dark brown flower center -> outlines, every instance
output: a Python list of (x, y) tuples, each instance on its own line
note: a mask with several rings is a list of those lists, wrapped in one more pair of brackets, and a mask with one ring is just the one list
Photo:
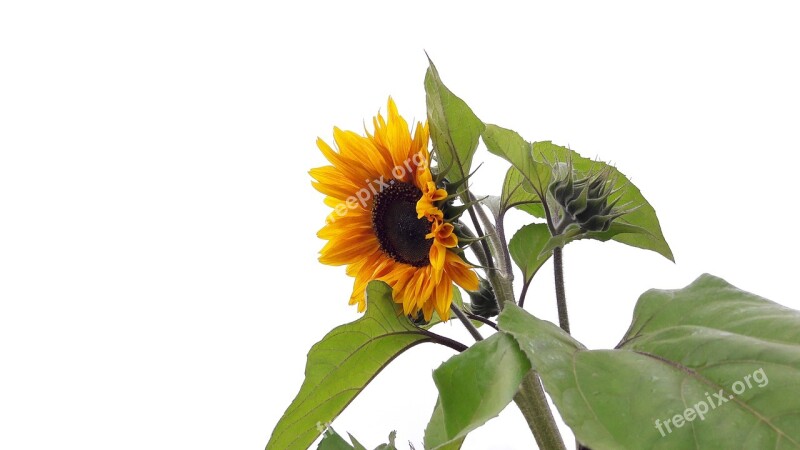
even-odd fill
[(391, 184), (376, 195), (373, 206), (372, 215), (372, 227), (379, 242), (381, 250), (387, 255), (396, 261), (418, 267), (423, 267), (429, 264), (429, 250), (434, 240), (424, 238), (431, 231), (431, 224), (425, 217), (417, 219), (416, 204), (422, 195), (420, 189), (409, 183), (394, 180)]

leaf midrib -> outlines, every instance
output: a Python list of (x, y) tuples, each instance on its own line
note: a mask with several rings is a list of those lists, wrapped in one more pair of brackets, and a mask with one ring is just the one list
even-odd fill
[[(419, 334), (413, 331), (408, 330), (406, 331), (384, 334), (371, 338), (358, 347), (339, 364), (335, 366), (322, 378), (317, 382), (317, 386), (313, 387), (299, 404), (294, 408), (285, 412), (285, 415), (298, 410), (311, 398), (319, 385), (347, 361), (353, 357), (357, 350), (362, 348), (371, 342), (390, 336), (410, 334)], [(431, 338), (423, 337), (398, 350), (395, 354), (382, 364), (380, 368), (367, 380), (361, 385), (339, 391), (336, 396), (344, 392), (359, 391), (363, 390), (374, 378), (379, 373), (398, 356), (416, 345), (426, 342), (430, 342)], [(292, 422), (287, 423), (282, 432), (276, 436), (277, 440), (296, 424), (320, 408), (329, 403), (335, 396), (331, 396), (322, 401), (316, 406), (312, 408)], [(287, 444), (293, 444), (304, 436), (298, 433), (298, 436)], [(355, 396), (344, 405), (344, 410), (355, 398)], [(305, 432), (314, 428), (305, 428)]]

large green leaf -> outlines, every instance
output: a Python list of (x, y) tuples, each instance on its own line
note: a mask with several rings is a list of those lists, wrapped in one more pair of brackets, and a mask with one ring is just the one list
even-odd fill
[(625, 233), (647, 233), (647, 231), (639, 227), (625, 223), (615, 222), (611, 223), (609, 229), (605, 231), (582, 231), (579, 226), (574, 224), (567, 228), (563, 233), (549, 238), (548, 242), (542, 247), (540, 256), (545, 256), (551, 254), (556, 247), (563, 247), (568, 243), (578, 240), (587, 239), (592, 239), (604, 242), (614, 238), (616, 236)]
[(588, 350), (555, 325), (535, 318), (515, 305), (508, 305), (498, 318), (501, 329), (515, 337), (535, 368), (566, 423), (572, 428), (579, 440), (593, 449), (800, 449), (800, 397), (796, 382), (800, 377), (800, 313), (738, 289), (717, 278), (706, 275), (684, 289), (672, 291), (649, 291), (642, 296), (636, 308), (632, 326), (618, 350)]
[(479, 138), (484, 128), (483, 124), (464, 101), (455, 95), (444, 85), (434, 64), (429, 60), (429, 68), (426, 73), (424, 84), (426, 93), (426, 100), (430, 134), (441, 175), (446, 175), (452, 183), (458, 183), (469, 175), (473, 157), (477, 147)]
[(530, 364), (513, 338), (501, 333), (497, 333), (486, 339), (477, 343), (465, 351), (451, 358), (434, 371), (434, 380), (439, 390), (442, 418), (437, 417), (436, 409), (425, 436), (425, 448), (435, 448), (461, 438), (490, 419), (496, 416), (511, 402), (519, 387), (521, 380), (530, 368)]
[[(545, 213), (538, 195), (532, 191), (532, 189), (520, 171), (516, 167), (512, 166), (508, 170), (504, 180), (502, 192), (500, 199), (499, 210), (496, 215), (504, 214), (506, 210), (514, 207), (524, 211), (536, 217), (545, 218)], [(528, 185), (526, 190), (526, 182)]]
[[(552, 176), (550, 165), (535, 160), (532, 155), (532, 145), (514, 131), (491, 124), (487, 124), (482, 134), (482, 138), (487, 148), (490, 152), (507, 160), (519, 173), (511, 172), (511, 176), (521, 176), (523, 180), (522, 188), (540, 199), (544, 197), (546, 190)], [(508, 189), (513, 189), (515, 183), (509, 182), (507, 177)]]
[[(510, 162), (516, 171), (509, 171), (504, 182), (501, 205), (517, 205), (538, 217), (542, 217), (541, 205), (530, 204), (547, 196), (547, 188), (552, 178), (552, 164), (571, 160), (573, 169), (580, 174), (607, 169), (611, 171), (611, 179), (615, 180), (613, 188), (622, 188), (614, 198), (619, 197), (618, 204), (634, 210), (617, 219), (617, 223), (631, 226), (630, 230), (638, 230), (634, 232), (625, 231), (614, 234), (608, 238), (628, 245), (654, 251), (674, 261), (671, 250), (664, 237), (654, 209), (647, 201), (636, 186), (631, 183), (626, 176), (614, 167), (600, 161), (594, 161), (584, 157), (570, 149), (556, 145), (549, 141), (531, 143), (526, 141), (516, 132), (488, 123), (481, 137), (490, 152), (503, 158)], [(602, 235), (587, 235), (582, 237), (596, 239)], [(521, 176), (525, 183), (518, 181)], [(519, 190), (520, 184), (523, 190)]]
[(513, 260), (523, 272), (524, 279), (524, 283), (528, 283), (533, 277), (541, 266), (547, 261), (552, 253), (552, 249), (548, 252), (542, 254), (545, 247), (551, 238), (549, 230), (546, 224), (530, 224), (523, 227), (515, 233), (509, 242), (509, 251)]
[[(463, 444), (466, 435), (454, 440), (449, 440), (445, 425), (444, 413), (441, 404), (441, 400), (437, 398), (437, 401), (431, 418), (428, 425), (425, 430), (424, 441), (427, 450), (459, 450)], [(442, 444), (434, 444), (436, 443), (444, 443)]]
[(336, 328), (328, 334), (309, 351), (304, 381), (298, 394), (277, 424), (267, 445), (266, 450), (306, 450), (321, 433), (318, 424), (331, 422), (382, 369), (399, 354), (415, 345), (430, 340), (416, 329), (395, 305), (391, 296), (391, 288), (382, 282), (372, 281), (366, 291), (368, 308), (364, 316), (356, 321)]
[(727, 341), (731, 338), (730, 334), (742, 335), (762, 340), (796, 346), (800, 344), (800, 312), (783, 306), (753, 294), (742, 291), (720, 278), (705, 274), (685, 288), (677, 290), (650, 290), (641, 296), (634, 310), (634, 317), (630, 328), (623, 339), (622, 348), (638, 349), (653, 336), (676, 329), (682, 330), (688, 327), (703, 327), (724, 332)]
[(575, 171), (582, 173), (587, 173), (592, 170), (599, 171), (608, 168), (611, 172), (611, 178), (617, 178), (613, 188), (622, 188), (619, 195), (619, 205), (626, 205), (630, 208), (637, 208), (619, 218), (615, 222), (635, 226), (644, 232), (614, 234), (610, 239), (632, 246), (657, 252), (670, 260), (675, 261), (672, 252), (663, 235), (655, 210), (644, 197), (636, 186), (623, 174), (618, 169), (603, 162), (589, 159), (568, 148), (556, 145), (549, 141), (533, 142), (532, 149), (533, 159), (541, 163), (571, 160)]

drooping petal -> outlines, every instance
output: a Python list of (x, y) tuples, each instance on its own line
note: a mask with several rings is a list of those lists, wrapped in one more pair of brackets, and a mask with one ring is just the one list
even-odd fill
[(432, 231), (425, 237), (435, 239), (437, 243), (447, 248), (451, 248), (456, 247), (458, 243), (458, 239), (454, 232), (454, 226), (449, 223), (443, 223), (437, 221), (432, 228)]
[(433, 283), (438, 284), (441, 280), (441, 276), (444, 270), (444, 267), (448, 250), (443, 246), (437, 242), (434, 242), (429, 252), (429, 258), (432, 269), (431, 274)]
[(434, 301), (432, 302), (438, 314), (443, 321), (448, 320), (451, 306), (453, 293), (452, 290), (452, 282), (447, 278), (445, 281), (437, 285), (434, 294)]
[(458, 255), (451, 251), (446, 253), (445, 273), (457, 284), (466, 290), (471, 291), (477, 291), (479, 287), (479, 280), (476, 274), (469, 265), (466, 264)]

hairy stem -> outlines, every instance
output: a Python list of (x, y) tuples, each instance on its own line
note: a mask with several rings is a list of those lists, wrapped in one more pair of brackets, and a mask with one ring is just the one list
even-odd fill
[(524, 303), (526, 296), (528, 290), (531, 283), (531, 280), (525, 280), (527, 281), (523, 284), (519, 299), (518, 304), (520, 307), (524, 307)]
[[(513, 289), (513, 273), (511, 269), (511, 265), (510, 258), (505, 240), (498, 232), (498, 228), (493, 225), (480, 205), (476, 205), (476, 209), (478, 216), (486, 229), (486, 235), (489, 242), (489, 247), (498, 261), (497, 269), (488, 271), (487, 277), (491, 284), (498, 302), (498, 306), (500, 311), (504, 309), (506, 301), (516, 302)], [(474, 200), (474, 198), (470, 192), (470, 198)], [(502, 234), (502, 226), (499, 229)]]
[(468, 331), (476, 341), (480, 341), (484, 339), (477, 329), (461, 310), (458, 306), (451, 302), (451, 309), (459, 319)]
[(513, 266), (505, 235), (504, 226), (504, 218), (505, 214), (501, 211), (498, 216), (496, 222), (496, 231), (499, 242), (500, 241), (502, 252), (502, 270), (510, 276), (513, 281)]
[(429, 338), (434, 342), (441, 345), (448, 347), (460, 353), (466, 350), (468, 347), (462, 343), (441, 335), (431, 332), (431, 331), (418, 328), (418, 332), (424, 335)]
[(534, 436), (539, 448), (545, 450), (566, 450), (563, 440), (559, 432), (548, 404), (538, 374), (531, 369), (524, 377), (519, 390), (513, 399), (525, 418)]
[[(532, 369), (524, 378), (514, 400), (522, 412), (530, 428), (539, 447), (544, 450), (566, 450), (545, 395), (538, 374)], [(493, 225), (479, 204), (475, 207), (477, 214), (486, 229), (486, 239), (482, 241), (484, 245), (483, 249), (488, 252), (497, 259), (498, 264), (496, 269), (487, 270), (487, 277), (492, 286), (500, 311), (504, 308), (506, 302), (516, 303), (513, 288), (513, 275), (510, 256), (505, 239), (502, 220)], [(476, 226), (478, 226), (472, 207), (470, 213)], [(468, 192), (469, 199), (474, 202), (474, 196)]]
[(488, 319), (478, 315), (469, 313), (467, 314), (466, 314), (468, 318), (472, 320), (481, 322), (499, 331), (499, 329), (496, 323)]
[[(510, 264), (510, 257), (505, 257), (508, 253), (505, 243), (504, 237), (501, 236), (502, 230), (502, 221), (497, 221), (494, 225), (480, 204), (476, 204), (475, 209), (479, 219), (486, 229), (486, 235), (489, 242), (488, 246), (492, 250), (492, 255), (496, 257), (498, 261), (497, 268), (504, 275), (513, 277)], [(473, 195), (469, 192), (469, 197), (471, 201), (476, 201)]]
[(556, 247), (553, 251), (554, 272), (557, 306), (560, 326), (565, 332), (570, 333), (570, 329), (566, 302), (564, 281), (563, 268), (563, 260), (562, 247)]
[[(479, 243), (487, 261), (481, 263), (488, 267), (487, 272), (493, 271), (494, 267), (494, 263), (492, 258), (492, 254), (487, 243), (485, 239), (481, 239)], [(477, 218), (474, 210), (476, 205), (472, 205), (467, 209), (476, 232), (478, 236), (483, 237), (483, 231), (480, 223)], [(473, 197), (469, 193), (467, 199), (472, 199)]]

